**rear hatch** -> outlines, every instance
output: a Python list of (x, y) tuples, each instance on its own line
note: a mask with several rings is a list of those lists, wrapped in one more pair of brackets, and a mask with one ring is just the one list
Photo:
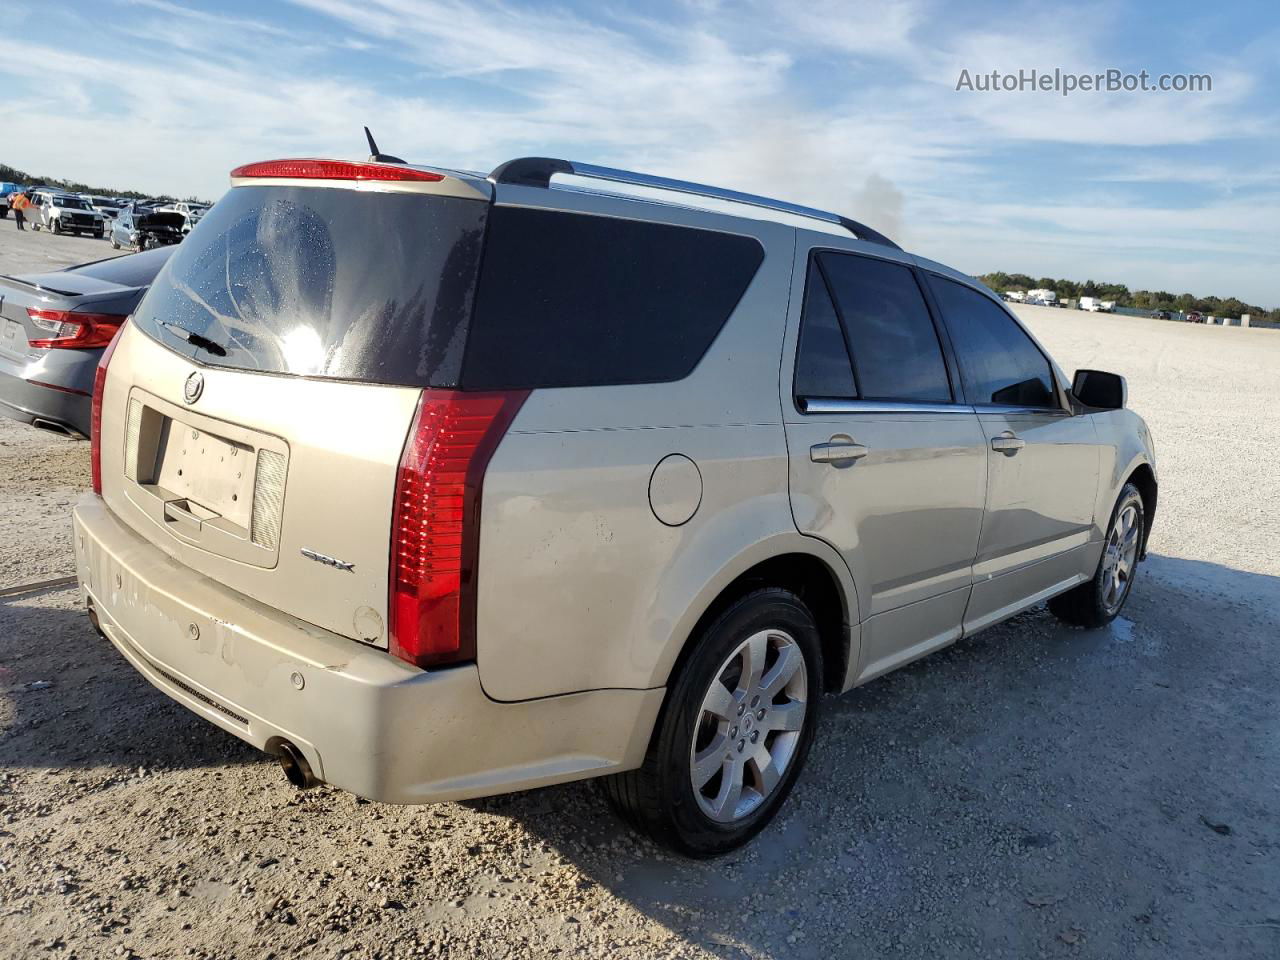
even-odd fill
[(238, 182), (183, 242), (140, 303), (111, 360), (101, 416), (103, 495), (110, 508), (142, 535), (186, 566), (276, 609), (343, 636), (386, 647), (390, 542), (397, 469), (424, 386), (456, 387), (488, 209), (487, 183), (440, 176), (433, 180), (380, 183), (364, 181), (256, 179)]

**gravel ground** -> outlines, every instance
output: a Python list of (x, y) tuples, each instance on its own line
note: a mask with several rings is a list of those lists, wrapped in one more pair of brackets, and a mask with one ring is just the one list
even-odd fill
[[(1097, 366), (1129, 375), (1132, 405), (1149, 418), (1158, 441), (1162, 488), (1159, 523), (1125, 616), (1106, 631), (1065, 630), (1040, 608), (840, 698), (830, 698), (807, 772), (780, 819), (745, 851), (711, 864), (669, 858), (620, 827), (589, 783), (481, 801), (410, 809), (368, 803), (327, 787), (295, 793), (272, 762), (176, 706), (141, 679), (87, 625), (72, 590), (54, 589), (0, 600), (0, 939), (5, 957), (471, 957), (608, 955), (612, 957), (1011, 957), (1274, 957), (1280, 954), (1280, 825), (1279, 821), (1280, 534), (1269, 494), (1280, 437), (1280, 334), (1026, 308), (1021, 312), (1066, 368)], [(0, 588), (72, 571), (66, 510), (88, 478), (88, 447), (0, 421)], [(39, 257), (90, 258), (106, 245), (39, 235), (17, 241), (0, 221), (0, 273), (31, 267)]]

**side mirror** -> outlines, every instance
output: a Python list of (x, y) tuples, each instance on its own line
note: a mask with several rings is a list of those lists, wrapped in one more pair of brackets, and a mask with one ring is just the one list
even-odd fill
[(1075, 398), (1085, 406), (1101, 409), (1120, 409), (1125, 407), (1127, 402), (1127, 384), (1125, 378), (1117, 374), (1094, 370), (1083, 369), (1076, 371), (1073, 379), (1072, 392)]

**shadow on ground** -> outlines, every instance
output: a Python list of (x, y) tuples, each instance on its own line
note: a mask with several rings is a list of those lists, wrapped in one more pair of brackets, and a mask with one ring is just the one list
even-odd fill
[(75, 598), (75, 587), (25, 594), (0, 600), (0, 695), (3, 735), (0, 739), (0, 768), (54, 768), (145, 767), (152, 770), (219, 766), (256, 761), (261, 754), (197, 717), (156, 690), (123, 659), (109, 642), (97, 635)]
[[(745, 851), (708, 863), (664, 857), (647, 844), (636, 847), (589, 784), (474, 802), (477, 808), (516, 818), (572, 858), (586, 875), (676, 932), (723, 956), (823, 957), (842, 943), (883, 954), (1029, 956), (1071, 951), (1073, 956), (1249, 955), (1277, 938), (1273, 891), (1280, 888), (1280, 827), (1274, 816), (1274, 789), (1280, 773), (1280, 744), (1274, 734), (1280, 687), (1280, 651), (1275, 646), (1280, 579), (1193, 561), (1153, 556), (1122, 618), (1100, 631), (1064, 627), (1043, 606), (825, 704), (822, 727), (804, 776), (779, 820)], [(567, 846), (562, 809), (591, 811)]]

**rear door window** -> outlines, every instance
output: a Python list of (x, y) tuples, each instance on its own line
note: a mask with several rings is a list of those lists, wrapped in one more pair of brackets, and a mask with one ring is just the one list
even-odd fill
[(689, 376), (737, 306), (763, 259), (762, 245), (751, 237), (667, 224), (566, 212), (497, 206), (491, 213), (475, 309), (468, 338), (462, 381), (465, 389), (490, 390), (670, 382)]
[(1050, 363), (1025, 332), (1001, 307), (984, 295), (961, 284), (932, 274), (929, 281), (950, 334), (968, 399), (971, 403), (1053, 408), (1057, 406)]
[(859, 396), (863, 399), (905, 402), (950, 402), (953, 397), (938, 335), (913, 270), (905, 265), (870, 257), (827, 251), (816, 257), (826, 278), (846, 332)]

